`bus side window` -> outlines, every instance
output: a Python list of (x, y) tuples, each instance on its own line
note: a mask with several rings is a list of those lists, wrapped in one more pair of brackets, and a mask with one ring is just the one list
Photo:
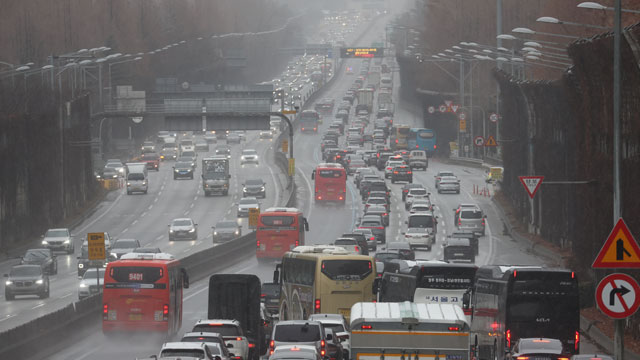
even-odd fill
[(189, 277), (187, 272), (185, 268), (181, 268), (180, 271), (181, 269), (182, 287), (185, 288), (189, 288)]
[(312, 181), (313, 180), (315, 179), (316, 171), (317, 170), (313, 170), (311, 177)]
[(304, 226), (304, 231), (309, 231), (309, 224), (306, 218), (304, 217), (302, 218)]

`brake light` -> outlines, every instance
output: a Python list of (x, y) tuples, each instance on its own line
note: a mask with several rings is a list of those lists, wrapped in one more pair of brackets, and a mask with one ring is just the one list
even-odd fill
[(388, 214), (386, 213), (384, 213), (383, 216), (388, 216)]
[(459, 217), (458, 224), (460, 227), (462, 223), (461, 224), (461, 220)]
[(262, 293), (260, 297), (262, 298), (266, 297), (266, 294)]
[(255, 344), (251, 343), (249, 343), (249, 348), (255, 348)]
[(366, 330), (372, 329), (372, 325), (363, 325), (362, 324), (361, 329)]
[(164, 304), (163, 307), (163, 320), (166, 321), (168, 320), (169, 309), (169, 305), (168, 304)]
[(314, 305), (315, 312), (316, 311), (320, 311), (321, 307), (321, 301), (320, 299), (316, 299)]
[(458, 327), (448, 327), (448, 330), (451, 331), (458, 331), (461, 329)]
[(407, 174), (412, 174), (412, 171), (408, 171)]
[(396, 139), (395, 142), (398, 143), (398, 139)]
[(260, 240), (257, 240), (256, 242), (257, 248), (260, 248)]
[(578, 330), (577, 332), (576, 330), (575, 334), (574, 343), (574, 348), (577, 352), (579, 349), (580, 335)]
[(368, 262), (368, 267), (370, 271), (372, 268), (372, 263), (370, 262)]
[(299, 246), (299, 240), (295, 240), (295, 245), (296, 247)]
[(571, 277), (572, 279), (575, 278), (575, 274), (572, 270)]
[(564, 357), (561, 357), (557, 358), (557, 360), (569, 360), (569, 358)]
[(397, 174), (398, 174), (398, 171), (395, 171), (392, 173)]
[(272, 355), (274, 353), (275, 345), (274, 340), (271, 340), (269, 344), (270, 351), (270, 355)]
[(514, 270), (513, 277), (516, 278), (517, 274), (517, 270)]
[(382, 230), (385, 228), (381, 226), (382, 227), (375, 227), (373, 228)]
[(530, 358), (526, 356), (519, 356), (518, 355), (517, 360), (527, 360)]
[(434, 147), (434, 151), (437, 147), (438, 146), (434, 144), (433, 149)]
[(108, 304), (104, 304), (103, 307), (103, 319), (106, 320), (108, 319)]
[(325, 346), (326, 344), (325, 340), (321, 340), (321, 349), (320, 354), (323, 358), (326, 354)]
[(508, 349), (511, 349), (511, 331), (509, 330), (506, 331), (506, 335), (507, 345)]
[(485, 221), (483, 218), (482, 222), (482, 226), (485, 226)]
[(420, 148), (419, 147), (416, 143), (416, 148)]

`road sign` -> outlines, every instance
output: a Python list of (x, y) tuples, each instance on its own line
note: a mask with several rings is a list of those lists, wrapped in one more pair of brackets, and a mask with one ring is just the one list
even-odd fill
[(258, 208), (251, 208), (249, 209), (248, 220), (248, 226), (252, 228), (256, 228), (257, 226), (258, 221), (258, 217), (260, 213), (260, 209)]
[(288, 141), (287, 139), (283, 139), (281, 144), (282, 148), (282, 152), (286, 153), (287, 151), (288, 153)]
[(459, 131), (462, 132), (466, 132), (466, 120), (464, 119), (460, 119), (459, 122)]
[(640, 248), (623, 219), (621, 217), (614, 227), (592, 265), (592, 268), (640, 268)]
[(435, 107), (433, 106), (429, 106), (428, 109), (428, 113), (433, 114), (435, 111)]
[(489, 117), (490, 121), (495, 123), (497, 122), (499, 117), (498, 114), (495, 113), (491, 113)]
[(459, 107), (459, 105), (451, 105), (450, 108), (452, 112), (456, 113), (458, 111)]
[(295, 173), (295, 158), (290, 158), (289, 161), (289, 170), (288, 172), (289, 176), (293, 176)]
[(596, 291), (596, 302), (600, 310), (608, 316), (615, 319), (623, 319), (632, 315), (637, 311), (640, 304), (640, 287), (634, 278), (628, 275), (620, 273), (615, 273), (607, 276), (598, 284)]
[(342, 47), (340, 50), (340, 58), (365, 58), (380, 57), (384, 57), (384, 47), (358, 48), (351, 48)]
[(462, 112), (458, 115), (458, 118), (461, 120), (466, 120), (466, 113)]
[(544, 176), (519, 176), (519, 178), (521, 182), (524, 186), (531, 199), (533, 199), (534, 196), (541, 184), (544, 178)]
[(485, 142), (485, 146), (490, 147), (496, 147), (497, 145), (497, 143), (495, 139), (491, 134), (486, 140)]
[(475, 146), (480, 147), (484, 145), (484, 138), (482, 136), (478, 136), (474, 138), (474, 142)]
[(286, 115), (296, 114), (298, 112), (295, 110), (285, 110), (281, 112)]
[(446, 112), (447, 111), (447, 107), (444, 105), (440, 105), (439, 107), (439, 111), (442, 113)]
[(105, 244), (104, 233), (88, 233), (87, 237), (88, 241), (88, 252), (89, 260), (104, 260), (106, 256), (105, 248)]

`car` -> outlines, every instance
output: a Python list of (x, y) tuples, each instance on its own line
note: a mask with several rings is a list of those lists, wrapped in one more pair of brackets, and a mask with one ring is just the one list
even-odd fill
[(316, 321), (322, 324), (325, 331), (330, 330), (332, 331), (334, 336), (341, 340), (341, 344), (344, 350), (343, 359), (350, 359), (350, 347), (349, 330), (349, 326), (344, 316), (340, 314), (324, 314), (313, 314), (309, 316), (308, 321)]
[(209, 349), (209, 350), (213, 356), (219, 356), (221, 360), (232, 360), (236, 355), (229, 351), (223, 338), (219, 333), (211, 332), (203, 332), (186, 332), (181, 338), (180, 342), (195, 343), (204, 343)]
[(262, 130), (264, 131), (260, 131), (259, 136), (260, 139), (272, 139), (273, 137), (273, 131), (271, 130)]
[(194, 151), (182, 151), (178, 159), (181, 161), (189, 161), (186, 159), (190, 159), (190, 161), (194, 164), (193, 166), (195, 167), (197, 163), (197, 153)]
[(386, 230), (383, 223), (381, 216), (377, 215), (365, 215), (359, 220), (358, 228), (366, 228), (371, 229), (373, 233), (381, 244), (386, 242)]
[(146, 163), (146, 169), (159, 171), (160, 165), (160, 155), (154, 152), (150, 152), (146, 153), (143, 153), (140, 158), (140, 161)]
[(364, 255), (363, 250), (367, 248), (366, 244), (365, 242), (365, 247), (362, 247), (355, 238), (349, 238), (346, 237), (342, 238), (337, 238), (331, 245), (339, 246), (345, 248), (349, 253), (360, 255)]
[(274, 350), (269, 357), (270, 360), (322, 360), (326, 358), (320, 355), (315, 346), (307, 345), (281, 345), (274, 349)]
[(126, 238), (121, 239), (117, 239), (113, 244), (109, 252), (112, 259), (117, 260), (123, 255), (127, 253), (133, 252), (134, 249), (141, 247), (140, 242), (136, 239)]
[(225, 156), (230, 159), (231, 155), (231, 148), (225, 145), (217, 145), (215, 151), (215, 155), (220, 155)]
[(371, 205), (366, 209), (364, 214), (367, 215), (379, 215), (382, 217), (383, 223), (385, 227), (389, 226), (389, 212), (388, 212), (386, 207), (382, 205)]
[(615, 359), (611, 356), (602, 354), (576, 354), (571, 357), (571, 360), (613, 360)]
[(144, 141), (141, 148), (141, 152), (144, 154), (145, 153), (151, 153), (155, 152), (155, 143), (152, 141)]
[(409, 166), (413, 169), (421, 169), (425, 172), (428, 166), (428, 158), (426, 152), (423, 150), (411, 150), (408, 157), (408, 162)]
[(450, 237), (443, 243), (443, 260), (447, 262), (464, 262), (475, 263), (475, 251), (469, 239), (467, 238), (456, 238)]
[(55, 228), (53, 229), (48, 229), (42, 237), (42, 247), (53, 250), (64, 251), (69, 254), (73, 254), (75, 249), (74, 239), (68, 228)]
[(458, 194), (460, 193), (460, 180), (454, 177), (453, 177), (446, 176), (441, 178), (438, 187), (438, 193), (451, 192)]
[(390, 205), (386, 198), (384, 197), (379, 197), (369, 196), (369, 197), (364, 205), (365, 213), (369, 207), (373, 205), (377, 205), (386, 207), (387, 212), (389, 211)]
[(105, 167), (113, 167), (122, 175), (120, 176), (124, 176), (125, 170), (125, 169), (124, 165), (120, 159), (108, 159), (106, 162)]
[(271, 314), (279, 314), (280, 290), (280, 283), (263, 283), (261, 287), (261, 300), (264, 304), (267, 311)]
[(556, 360), (567, 359), (568, 355), (565, 354), (563, 345), (560, 340), (547, 338), (520, 338), (515, 343), (512, 348), (506, 355), (506, 360), (513, 360), (517, 359), (524, 360), (535, 359)]
[(159, 353), (156, 359), (199, 359), (214, 360), (214, 357), (204, 342), (168, 342), (163, 344)]
[(405, 257), (397, 251), (389, 250), (382, 250), (377, 252), (374, 256), (374, 260), (377, 262), (380, 262), (384, 264), (385, 268), (387, 267), (387, 264), (393, 261), (400, 260), (405, 260)]
[[(271, 356), (279, 346), (286, 345), (305, 345), (314, 346), (319, 354), (323, 356), (326, 354), (325, 335), (324, 329), (320, 323), (315, 321), (301, 320), (287, 320), (278, 322), (274, 325), (270, 343), (270, 348), (269, 355)], [(302, 313), (303, 317), (307, 317), (309, 315)]]
[(373, 251), (377, 251), (377, 240), (376, 236), (370, 228), (358, 228), (349, 233), (342, 234), (342, 237), (354, 237), (360, 241), (361, 237), (366, 242), (368, 250)]
[(214, 243), (233, 239), (242, 236), (242, 226), (238, 224), (237, 220), (221, 220), (216, 223), (216, 226), (212, 226), (213, 234), (213, 241)]
[(462, 208), (458, 214), (456, 218), (457, 218), (455, 225), (459, 230), (472, 232), (484, 236), (486, 231), (485, 226), (485, 222), (486, 216), (481, 209), (477, 208)]
[(117, 179), (122, 176), (121, 175), (115, 167), (107, 166), (105, 166), (102, 171), (100, 175), (99, 174), (97, 178), (106, 180), (111, 179)]
[(176, 162), (173, 167), (173, 179), (186, 178), (193, 180), (194, 178), (194, 169), (191, 162), (187, 162), (179, 161), (181, 162)]
[(425, 248), (429, 251), (431, 251), (436, 238), (433, 228), (423, 228), (415, 227), (413, 228), (409, 228), (403, 233), (405, 240), (409, 245), (411, 249), (420, 248)]
[(215, 143), (217, 142), (217, 138), (215, 132), (216, 131), (207, 131), (204, 135), (203, 137), (207, 143), (212, 144), (210, 143)]
[(391, 184), (395, 183), (399, 181), (405, 181), (409, 183), (412, 183), (413, 179), (412, 171), (410, 167), (406, 165), (401, 165), (393, 167), (391, 175)]
[(197, 224), (190, 218), (178, 218), (173, 220), (168, 226), (169, 230), (169, 241), (173, 241), (182, 239), (186, 239), (197, 240), (198, 236), (197, 228)]
[(260, 209), (260, 205), (256, 197), (244, 197), (238, 202), (237, 217), (248, 217), (249, 213), (249, 209), (253, 208)]
[(388, 160), (385, 165), (384, 169), (384, 173), (385, 179), (387, 179), (391, 177), (394, 168), (401, 165), (405, 165), (403, 161), (393, 160)]
[(231, 144), (233, 143), (240, 144), (241, 142), (241, 138), (239, 134), (235, 133), (229, 133), (226, 138), (226, 140), (227, 144)]
[(79, 301), (89, 296), (103, 292), (102, 291), (104, 281), (105, 267), (99, 268), (91, 268), (87, 269), (82, 278), (78, 284), (78, 295)]
[(163, 147), (161, 151), (160, 152), (160, 160), (162, 161), (171, 160), (175, 160), (177, 157), (177, 149), (174, 147)]
[(434, 183), (435, 188), (438, 188), (441, 178), (445, 176), (450, 176), (455, 177), (455, 175), (453, 172), (449, 171), (439, 171), (435, 176), (434, 174), (435, 181), (435, 185)]
[(208, 152), (209, 150), (209, 142), (205, 139), (204, 138), (202, 139), (196, 140), (194, 148), (195, 148), (195, 151), (201, 151)]
[(38, 295), (41, 299), (48, 298), (50, 293), (50, 285), (48, 276), (40, 265), (14, 265), (8, 274), (4, 274), (5, 279), (5, 300), (14, 300), (16, 295)]
[(242, 164), (250, 163), (259, 164), (259, 157), (257, 151), (254, 149), (246, 149), (242, 151), (240, 162), (242, 166)]
[(22, 265), (37, 265), (42, 267), (44, 273), (48, 275), (54, 275), (58, 273), (58, 267), (57, 258), (51, 249), (43, 248), (39, 248), (37, 249), (28, 249), (22, 257), (20, 263)]
[(266, 183), (261, 179), (247, 179), (243, 185), (243, 197), (252, 196), (263, 198), (266, 198)]
[(408, 242), (389, 242), (386, 246), (386, 251), (394, 251), (399, 253), (403, 258), (403, 260), (415, 260), (415, 253)]
[(359, 168), (355, 169), (355, 171), (353, 181), (356, 185), (356, 187), (360, 188), (360, 183), (366, 174), (367, 175), (375, 175), (375, 171), (373, 169), (366, 167), (362, 167), (364, 168)]
[(212, 332), (219, 333), (223, 338), (229, 351), (234, 353), (241, 360), (249, 360), (249, 341), (245, 335), (242, 328), (237, 320), (221, 319), (206, 319), (197, 321), (192, 330), (194, 332)]
[(405, 210), (409, 210), (414, 200), (429, 200), (430, 193), (425, 189), (423, 188), (411, 188), (413, 189), (409, 189), (405, 198)]
[(366, 188), (366, 192), (363, 197), (364, 198), (366, 199), (371, 196), (372, 193), (379, 192), (384, 193), (386, 194), (385, 198), (386, 198), (388, 203), (390, 200), (390, 191), (385, 181), (380, 179), (381, 180), (373, 181), (367, 184)]
[(480, 210), (480, 206), (478, 204), (472, 203), (460, 203), (457, 207), (453, 209), (454, 213), (454, 222), (457, 223), (458, 221), (458, 216), (460, 212), (463, 208), (473, 209), (477, 209)]

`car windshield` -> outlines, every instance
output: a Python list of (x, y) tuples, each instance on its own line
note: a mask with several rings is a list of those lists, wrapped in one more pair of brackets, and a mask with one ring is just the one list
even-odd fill
[(127, 178), (129, 180), (138, 181), (145, 180), (145, 177), (143, 173), (130, 173)]
[(147, 248), (138, 248), (134, 249), (133, 253), (161, 253), (161, 250), (158, 248), (151, 248), (145, 247)]
[(230, 324), (224, 324), (216, 323), (208, 324), (199, 324), (194, 327), (193, 332), (214, 332), (218, 333), (222, 336), (240, 336), (242, 335), (237, 326)]
[(426, 195), (427, 193), (426, 189), (411, 189), (409, 192), (410, 195)]
[(158, 160), (158, 158), (159, 158), (157, 154), (148, 154), (144, 156), (144, 159), (147, 160)]
[(190, 157), (192, 158), (196, 156), (195, 152), (191, 151), (185, 151), (183, 152), (182, 152), (181, 156), (184, 157)]
[(323, 323), (322, 325), (324, 329), (326, 329), (333, 330), (331, 331), (335, 334), (340, 332), (344, 332), (346, 331), (343, 325), (341, 324), (329, 324)]
[(24, 257), (25, 260), (33, 260), (42, 259), (46, 258), (50, 256), (50, 254), (49, 250), (43, 249), (30, 249), (32, 250), (27, 250), (27, 251)]
[(257, 155), (257, 151), (255, 150), (243, 150), (242, 155)]
[[(95, 268), (88, 268), (83, 276), (83, 279), (96, 279), (96, 277), (97, 273)], [(100, 268), (99, 273), (99, 278), (102, 279), (104, 278), (105, 270), (107, 269), (103, 268)]]
[(460, 215), (461, 218), (466, 219), (481, 219), (482, 217), (482, 213), (481, 211), (473, 210), (463, 210)]
[(35, 276), (40, 275), (42, 274), (42, 270), (40, 266), (16, 266), (18, 267), (13, 267), (10, 272), (10, 276)]
[(224, 153), (229, 151), (229, 148), (223, 147), (219, 147), (221, 148), (216, 148), (216, 153)]
[(245, 181), (245, 185), (250, 186), (260, 186), (264, 185), (264, 182), (260, 179), (250, 179)]
[(376, 260), (385, 261), (397, 259), (402, 259), (401, 255), (398, 253), (376, 253), (375, 258)]
[(453, 176), (455, 175), (451, 172), (441, 172), (437, 175), (441, 177), (448, 176)]
[(321, 340), (321, 334), (319, 326), (308, 324), (288, 324), (284, 325), (276, 326), (274, 337), (274, 341), (285, 342), (312, 342)]
[[(213, 343), (211, 344), (215, 346), (211, 346), (209, 347), (210, 351), (213, 348), (217, 349), (218, 348), (213, 344), (220, 344), (220, 338), (211, 336), (202, 335), (200, 336), (186, 336), (181, 339), (181, 342), (198, 342)], [(219, 355), (219, 350), (217, 350), (217, 351)]]
[(69, 235), (67, 231), (65, 230), (48, 230), (45, 235), (45, 237), (68, 237)]
[(217, 228), (215, 229), (237, 229), (238, 225), (237, 222), (233, 221), (224, 221), (222, 222), (218, 222), (215, 227)]
[(172, 226), (190, 226), (192, 225), (192, 221), (188, 219), (178, 219), (172, 221)]
[(175, 168), (178, 169), (191, 169), (191, 163), (185, 162), (178, 162), (175, 164)]
[(201, 359), (205, 359), (205, 353), (203, 349), (165, 349), (161, 351), (160, 358), (169, 358), (188, 357)]
[(338, 239), (333, 243), (336, 245), (357, 245), (357, 243), (355, 240), (349, 239)]
[(120, 239), (122, 240), (117, 240), (112, 247), (114, 249), (126, 249), (135, 248), (139, 246), (139, 245), (136, 240), (132, 239)]

